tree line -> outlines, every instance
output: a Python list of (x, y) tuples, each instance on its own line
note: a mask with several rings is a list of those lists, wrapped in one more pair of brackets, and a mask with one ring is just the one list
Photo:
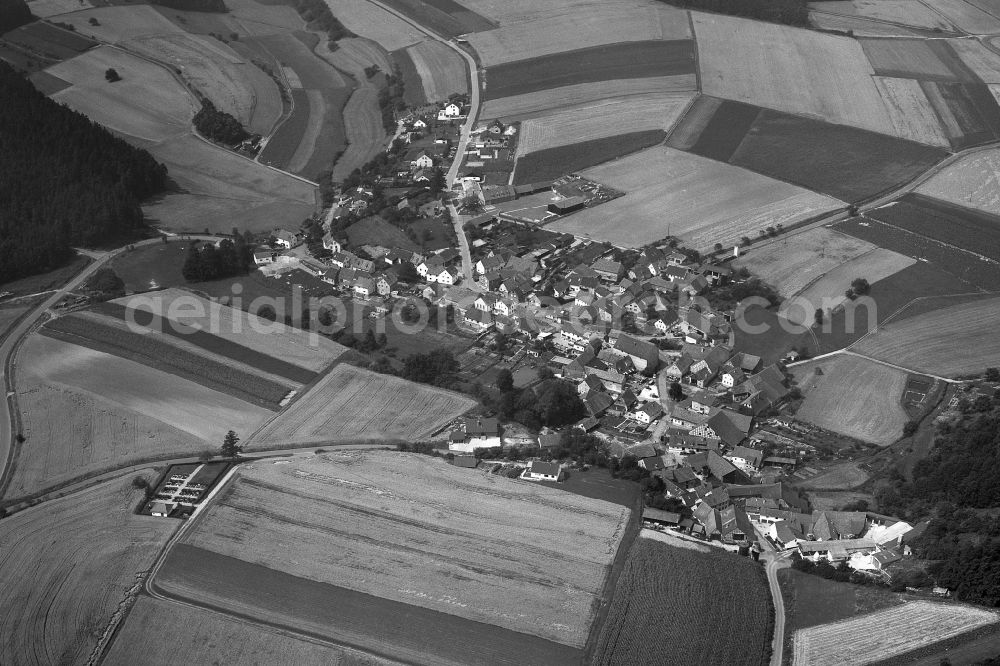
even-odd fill
[(291, 0), (290, 4), (294, 7), (304, 21), (312, 27), (320, 29), (327, 34), (331, 50), (336, 50), (336, 41), (343, 38), (354, 37), (354, 33), (350, 31), (335, 17), (324, 0)]
[(0, 283), (54, 269), (73, 257), (73, 245), (91, 246), (134, 235), (144, 225), (140, 201), (166, 189), (167, 168), (156, 162), (147, 151), (135, 148), (84, 116), (50, 100), (8, 64), (0, 61), (0, 155), (0, 245)]
[(155, 4), (183, 11), (220, 12), (228, 12), (228, 9), (222, 0), (152, 0), (152, 4)]
[(193, 118), (193, 123), (198, 132), (209, 139), (232, 146), (241, 142), (250, 136), (238, 120), (230, 114), (217, 109), (208, 98), (201, 99), (202, 107)]
[(660, 0), (663, 2), (680, 7), (719, 13), (728, 15), (802, 27), (809, 27), (807, 0)]

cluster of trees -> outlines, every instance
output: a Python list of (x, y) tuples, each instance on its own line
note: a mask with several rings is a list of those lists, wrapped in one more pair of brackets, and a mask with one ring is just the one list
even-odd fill
[(545, 378), (535, 386), (519, 390), (515, 389), (512, 375), (507, 371), (501, 371), (497, 381), (497, 387), (502, 392), (496, 406), (498, 412), (505, 418), (514, 420), (530, 428), (537, 430), (544, 426), (556, 428), (576, 422), (587, 415), (586, 409), (573, 383), (552, 377)]
[(72, 245), (90, 246), (131, 236), (144, 226), (140, 201), (165, 189), (168, 171), (145, 151), (133, 147), (84, 116), (50, 100), (5, 62), (0, 61), (0, 151), (0, 241), (0, 283), (55, 268), (73, 257)]
[(327, 34), (331, 50), (338, 48), (335, 43), (339, 39), (356, 36), (334, 16), (325, 0), (291, 0), (291, 4), (296, 10), (304, 21), (314, 28), (318, 28)]
[(219, 12), (228, 12), (228, 9), (222, 0), (152, 0), (153, 4), (157, 4), (163, 6), (184, 11)]
[[(355, 349), (360, 352), (365, 354), (369, 354), (381, 349), (385, 349), (389, 343), (385, 333), (380, 333), (376, 336), (372, 329), (368, 329), (360, 339), (356, 337), (350, 332), (345, 332), (338, 336), (336, 341), (345, 346)], [(384, 370), (379, 370), (385, 374), (391, 374), (391, 366)]]
[(32, 22), (35, 18), (31, 13), (28, 6), (24, 0), (0, 0), (0, 33), (6, 32), (28, 23)]
[(404, 360), (404, 365), (401, 375), (404, 379), (446, 388), (452, 388), (457, 384), (460, 365), (453, 353), (449, 350), (441, 348), (426, 353), (411, 355)]
[(247, 274), (253, 264), (253, 252), (243, 236), (234, 233), (234, 240), (223, 239), (218, 246), (209, 243), (201, 244), (193, 242), (189, 249), (181, 272), (185, 279), (192, 282), (208, 281)]
[(846, 290), (845, 294), (850, 300), (854, 300), (860, 296), (868, 295), (870, 292), (870, 283), (864, 278), (855, 278), (852, 282), (850, 288)]
[(386, 132), (391, 134), (395, 132), (396, 126), (396, 111), (405, 111), (406, 105), (403, 99), (404, 91), (403, 77), (397, 67), (392, 75), (388, 75), (386, 79), (386, 86), (379, 91), (378, 101), (381, 112), (383, 126)]
[(750, 297), (757, 297), (766, 299), (770, 306), (777, 306), (781, 301), (781, 297), (774, 288), (757, 277), (751, 277), (741, 282), (736, 282), (712, 288), (707, 297), (713, 308), (720, 309), (728, 309), (734, 307), (739, 302)]
[(667, 3), (681, 7), (720, 13), (728, 15), (742, 17), (795, 26), (809, 27), (807, 0), (660, 0)]
[(125, 295), (125, 283), (111, 267), (104, 267), (97, 270), (90, 278), (85, 285), (87, 290), (93, 293), (95, 298), (102, 301), (120, 297)]
[(238, 144), (250, 136), (238, 120), (230, 114), (219, 110), (208, 98), (202, 98), (202, 107), (194, 117), (193, 122), (198, 132), (209, 139), (229, 145)]

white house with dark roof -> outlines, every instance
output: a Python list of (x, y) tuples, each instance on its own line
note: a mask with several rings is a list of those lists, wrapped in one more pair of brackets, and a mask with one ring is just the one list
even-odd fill
[(521, 478), (529, 480), (558, 481), (561, 476), (561, 465), (556, 462), (531, 461), (528, 466), (522, 474)]

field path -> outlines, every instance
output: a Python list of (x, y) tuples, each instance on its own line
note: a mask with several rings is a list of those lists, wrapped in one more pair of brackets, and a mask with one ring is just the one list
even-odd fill
[[(766, 564), (766, 574), (773, 602), (775, 617), (770, 666), (782, 666), (785, 626), (785, 610), (783, 597), (777, 577), (778, 570), (789, 566), (788, 562), (783, 560), (787, 554), (779, 555), (775, 552), (771, 551), (772, 558)], [(766, 544), (766, 540), (761, 540)]]
[[(785, 367), (790, 368), (805, 364), (814, 362), (839, 355), (847, 355), (856, 357), (894, 369), (911, 374), (927, 376), (937, 380), (951, 384), (963, 384), (964, 380), (957, 379), (940, 376), (894, 364), (853, 351), (850, 347), (819, 355), (805, 360), (790, 363)], [(858, 343), (852, 343), (852, 346)]]

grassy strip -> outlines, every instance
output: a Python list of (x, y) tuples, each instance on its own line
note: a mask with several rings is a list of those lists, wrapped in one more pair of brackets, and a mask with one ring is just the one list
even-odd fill
[(663, 130), (658, 129), (630, 133), (535, 151), (518, 159), (513, 184), (517, 185), (552, 180), (560, 176), (616, 159), (662, 142), (667, 135)]
[(51, 337), (128, 359), (188, 380), (274, 411), (279, 410), (279, 403), (289, 391), (287, 387), (275, 382), (182, 350), (160, 339), (65, 315), (53, 320), (39, 331)]
[[(307, 384), (317, 377), (317, 373), (244, 346), (213, 334), (166, 319), (143, 310), (132, 310), (132, 320), (159, 333), (180, 338), (200, 348), (210, 352), (256, 368), (263, 372), (281, 377), (300, 384)], [(119, 304), (107, 302), (94, 307), (95, 311), (127, 322), (128, 308)]]

